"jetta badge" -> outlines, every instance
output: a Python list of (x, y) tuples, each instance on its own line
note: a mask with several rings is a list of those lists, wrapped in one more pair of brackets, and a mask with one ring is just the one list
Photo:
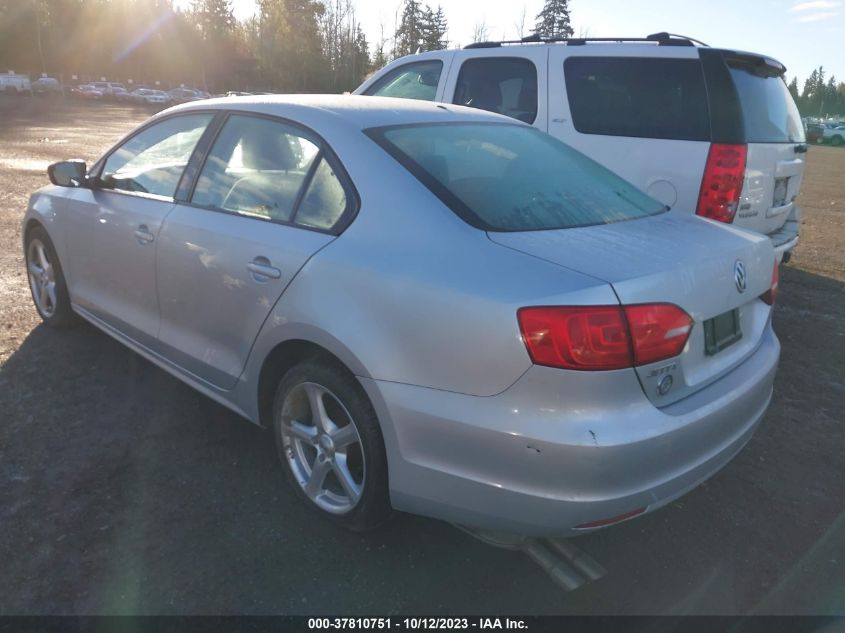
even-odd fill
[(741, 293), (745, 292), (747, 283), (745, 266), (741, 260), (737, 260), (735, 263), (734, 272), (734, 277), (735, 283), (737, 290)]

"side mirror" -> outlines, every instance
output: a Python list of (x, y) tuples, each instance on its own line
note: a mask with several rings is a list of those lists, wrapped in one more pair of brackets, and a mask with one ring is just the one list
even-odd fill
[(77, 187), (82, 186), (86, 183), (87, 167), (85, 162), (81, 160), (70, 160), (55, 163), (50, 165), (47, 170), (49, 178), (52, 184), (64, 187)]

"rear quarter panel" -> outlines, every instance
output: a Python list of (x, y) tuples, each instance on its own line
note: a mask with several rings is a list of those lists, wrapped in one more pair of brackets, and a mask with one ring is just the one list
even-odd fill
[(615, 295), (606, 283), (492, 243), (485, 233), (467, 225), (382, 150), (359, 132), (360, 138), (333, 145), (361, 194), (361, 208), (350, 228), (306, 264), (274, 308), (256, 342), (246, 379), (253, 382), (267, 353), (284, 340), (303, 338), (319, 343), (337, 355), (359, 376), (482, 396), (497, 394), (515, 382), (531, 365), (518, 328), (516, 309), (527, 305), (616, 303)]

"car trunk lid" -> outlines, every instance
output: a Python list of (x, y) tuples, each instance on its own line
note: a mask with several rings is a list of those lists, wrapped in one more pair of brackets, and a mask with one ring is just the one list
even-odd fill
[[(771, 285), (774, 258), (770, 241), (764, 236), (755, 236), (727, 225), (673, 211), (656, 216), (604, 225), (547, 231), (489, 232), (489, 237), (494, 242), (597, 278), (610, 284), (623, 305), (651, 303), (672, 303), (686, 311), (695, 321), (687, 344), (679, 357), (637, 367), (636, 371), (647, 396), (658, 406), (668, 405), (706, 386), (742, 362), (759, 344), (771, 311), (759, 298)], [(711, 338), (705, 331), (715, 317), (734, 313), (741, 338), (717, 351), (707, 350)], [(736, 280), (738, 261), (745, 268), (745, 289), (741, 293)], [(668, 374), (671, 387), (666, 388)], [(724, 328), (724, 317), (719, 326)]]

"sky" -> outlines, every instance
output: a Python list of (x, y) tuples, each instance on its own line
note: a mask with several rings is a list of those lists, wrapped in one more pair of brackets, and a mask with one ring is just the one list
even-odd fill
[[(569, 0), (570, 13), (575, 34), (597, 37), (612, 36), (637, 37), (660, 31), (682, 34), (701, 40), (714, 47), (731, 48), (765, 54), (782, 62), (787, 68), (787, 79), (798, 76), (800, 89), (811, 71), (821, 65), (825, 67), (827, 79), (833, 73), (839, 81), (845, 81), (845, 0), (615, 0)], [(543, 0), (526, 0), (522, 3), (514, 0), (423, 0), (423, 4), (442, 5), (448, 21), (450, 46), (470, 44), (475, 27), (483, 22), (487, 29), (488, 39), (515, 39), (518, 35), (518, 25), (524, 6), (526, 35), (532, 29), (536, 15), (543, 7)], [(386, 38), (391, 35), (403, 0), (354, 0), (358, 18), (370, 42), (379, 42), (382, 24)], [(231, 0), (237, 18), (249, 17), (255, 10), (254, 0)]]

